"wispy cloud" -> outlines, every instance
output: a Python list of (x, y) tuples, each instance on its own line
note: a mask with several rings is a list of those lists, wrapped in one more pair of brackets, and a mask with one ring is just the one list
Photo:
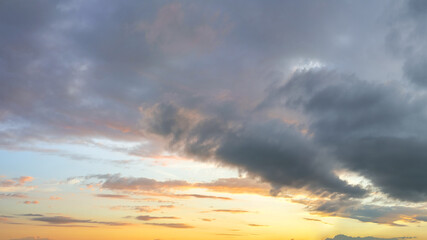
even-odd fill
[(337, 235), (333, 238), (328, 238), (325, 240), (398, 240), (411, 239), (415, 237), (401, 237), (389, 238), (385, 238), (367, 237), (352, 237), (344, 235)]
[(112, 210), (128, 210), (143, 213), (148, 213), (162, 210), (163, 209), (168, 209), (175, 208), (175, 205), (162, 205), (158, 206), (114, 206), (109, 208)]
[(330, 224), (319, 219), (313, 218), (304, 218), (304, 220), (318, 222), (325, 224)]
[(63, 216), (56, 216), (50, 217), (44, 216), (42, 217), (33, 218), (30, 220), (44, 222), (55, 225), (69, 224), (80, 223), (96, 224), (114, 226), (122, 226), (129, 225), (129, 223), (117, 222), (96, 221), (91, 220), (87, 219), (77, 219), (69, 217)]
[[(151, 195), (168, 196), (168, 193), (171, 197), (182, 198), (190, 197), (201, 198), (207, 198), (223, 200), (233, 200), (229, 197), (216, 196), (200, 194), (175, 194), (170, 191), (177, 190), (185, 190), (201, 188), (216, 192), (231, 193), (235, 194), (238, 193), (246, 193), (266, 195), (270, 195), (270, 189), (268, 184), (258, 182), (260, 181), (247, 178), (237, 178), (219, 179), (215, 181), (207, 183), (192, 183), (180, 180), (158, 181), (154, 179), (145, 178), (123, 177), (119, 175), (106, 174), (104, 175), (93, 175), (84, 177), (82, 178), (88, 180), (92, 178), (96, 178), (104, 180), (101, 184), (97, 184), (100, 188), (115, 191), (121, 191), (136, 194), (144, 194)], [(97, 196), (108, 196), (108, 194), (100, 194)], [(117, 197), (122, 196), (126, 195), (116, 195)]]
[(168, 216), (154, 216), (144, 215), (140, 215), (142, 216), (137, 216), (136, 219), (143, 221), (159, 220), (162, 219), (179, 219), (178, 217)]
[(206, 199), (211, 199), (228, 200), (233, 200), (232, 198), (226, 197), (214, 196), (210, 195), (194, 194), (175, 194), (174, 197), (181, 198), (185, 198), (190, 197)]
[(33, 217), (41, 217), (44, 215), (40, 214), (35, 214), (30, 213), (26, 214), (19, 214), (18, 216)]
[(248, 226), (255, 227), (266, 227), (269, 225), (252, 224), (248, 224)]
[(187, 224), (181, 223), (145, 223), (148, 225), (158, 226), (162, 227), (173, 228), (183, 228), (181, 229), (195, 228), (192, 226)]
[(19, 238), (9, 239), (12, 240), (53, 240), (49, 238), (44, 238), (36, 236), (37, 237), (29, 237)]
[(210, 222), (215, 220), (216, 219), (206, 218), (202, 218), (201, 220), (206, 222)]
[(246, 210), (234, 209), (214, 209), (216, 210), (211, 210), (211, 212), (215, 212), (230, 213), (236, 214), (243, 213), (248, 213), (250, 212)]
[(24, 194), (20, 193), (0, 193), (0, 198), (28, 198), (28, 196)]
[(123, 199), (128, 199), (129, 197), (128, 195), (124, 195), (110, 194), (97, 194), (95, 195), (96, 197), (107, 198)]

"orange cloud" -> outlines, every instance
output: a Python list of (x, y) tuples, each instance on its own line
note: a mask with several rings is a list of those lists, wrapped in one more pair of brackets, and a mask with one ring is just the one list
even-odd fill
[(263, 195), (269, 196), (271, 187), (269, 184), (260, 182), (254, 179), (250, 178), (222, 178), (215, 181), (208, 183), (199, 183), (194, 185), (197, 187), (204, 188), (213, 191), (217, 192), (236, 193), (245, 193)]
[(5, 177), (0, 177), (0, 192), (9, 192), (26, 191), (34, 189), (34, 186), (24, 186), (28, 183), (32, 181), (33, 181), (34, 178), (29, 176), (22, 176), (22, 177), (11, 179), (1, 179)]
[(20, 184), (26, 184), (24, 183), (29, 182), (33, 181), (34, 178), (30, 176), (23, 176), (18, 179), (18, 180)]

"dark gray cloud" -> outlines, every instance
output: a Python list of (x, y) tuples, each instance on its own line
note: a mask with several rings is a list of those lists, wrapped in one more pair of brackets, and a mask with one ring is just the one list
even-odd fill
[(366, 190), (347, 184), (332, 173), (332, 163), (328, 161), (310, 140), (291, 126), (277, 121), (267, 121), (254, 123), (250, 122), (239, 124), (232, 121), (227, 122), (222, 119), (208, 118), (198, 121), (184, 111), (180, 111), (174, 104), (160, 104), (146, 110), (145, 121), (149, 130), (155, 133), (169, 138), (172, 149), (206, 160), (215, 159), (221, 161), (227, 165), (236, 166), (250, 173), (261, 177), (272, 184), (274, 188), (279, 189), (283, 186), (308, 189), (319, 194), (336, 192), (356, 196), (362, 196)]
[(417, 87), (421, 87), (425, 88), (427, 85), (427, 73), (425, 69), (427, 61), (427, 46), (424, 39), (427, 37), (427, 29), (424, 23), (427, 19), (427, 8), (425, 2), (421, 0), (410, 0), (396, 5), (400, 6), (390, 13), (392, 19), (389, 25), (389, 32), (386, 39), (386, 43), (393, 54), (397, 56), (403, 63), (402, 69), (405, 77)]
[(414, 201), (422, 201), (426, 199), (427, 187), (424, 180), (425, 176), (421, 170), (426, 168), (426, 148), (425, 129), (422, 124), (426, 121), (425, 108), (425, 96), (418, 97), (389, 85), (385, 83), (381, 84), (370, 83), (359, 79), (354, 76), (341, 74), (335, 72), (319, 70), (297, 73), (282, 87), (275, 90), (267, 101), (272, 101), (306, 113), (308, 130), (313, 136), (314, 141), (330, 149), (333, 155), (344, 166), (356, 171), (368, 178), (385, 192), (396, 198)]

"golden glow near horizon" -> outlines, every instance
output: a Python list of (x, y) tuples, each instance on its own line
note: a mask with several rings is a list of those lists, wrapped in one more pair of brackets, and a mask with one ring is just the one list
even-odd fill
[[(396, 229), (386, 224), (364, 223), (354, 219), (324, 215), (309, 210), (306, 202), (321, 201), (318, 197), (296, 190), (289, 189), (276, 196), (270, 196), (270, 185), (248, 176), (239, 176), (238, 172), (232, 169), (170, 156), (153, 157), (134, 163), (133, 167), (149, 166), (151, 173), (155, 172), (161, 178), (137, 176), (111, 175), (106, 176), (94, 175), (79, 176), (62, 180), (40, 180), (36, 177), (28, 176), (13, 178), (2, 176), (1, 192), (21, 191), (27, 196), (20, 198), (4, 195), (2, 200), (1, 233), (0, 239), (15, 239), (31, 236), (43, 238), (68, 240), (77, 239), (87, 240), (108, 239), (213, 239), (293, 239), (309, 240), (322, 239), (343, 233), (350, 235), (374, 233), (378, 236), (389, 237), (417, 231), (419, 223), (409, 223), (407, 228)], [(203, 174), (198, 176), (197, 171), (208, 171), (217, 179), (204, 179)], [(339, 171), (340, 177), (357, 182), (357, 177)], [(176, 175), (189, 176), (189, 178), (178, 178), (167, 173), (173, 171)]]

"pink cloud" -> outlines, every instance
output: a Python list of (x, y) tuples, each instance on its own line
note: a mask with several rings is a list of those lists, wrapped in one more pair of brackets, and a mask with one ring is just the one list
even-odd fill
[(30, 176), (22, 176), (18, 178), (8, 179), (4, 179), (4, 177), (0, 177), (0, 192), (9, 192), (9, 194), (16, 194), (12, 192), (18, 192), (27, 191), (31, 190), (35, 188), (35, 186), (27, 186), (26, 184), (33, 181), (34, 178)]
[(26, 184), (24, 183), (29, 182), (33, 181), (34, 178), (30, 176), (21, 176), (18, 180), (20, 184)]

